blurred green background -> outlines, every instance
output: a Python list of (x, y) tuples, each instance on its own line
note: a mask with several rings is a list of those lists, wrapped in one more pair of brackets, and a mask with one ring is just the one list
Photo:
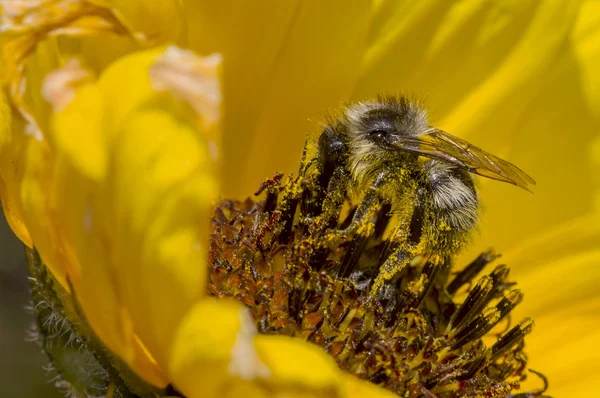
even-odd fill
[(44, 368), (49, 363), (37, 344), (26, 341), (27, 331), (33, 321), (33, 315), (25, 309), (30, 300), (28, 287), (27, 272), (23, 247), (19, 240), (15, 237), (5, 221), (3, 213), (0, 220), (0, 398), (27, 398), (31, 397), (52, 398), (64, 397), (56, 389), (51, 380), (55, 375)]

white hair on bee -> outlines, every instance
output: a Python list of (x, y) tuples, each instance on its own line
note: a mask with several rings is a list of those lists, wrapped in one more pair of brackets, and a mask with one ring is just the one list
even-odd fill
[(460, 178), (460, 173), (466, 173), (456, 167), (448, 165), (447, 163), (437, 160), (427, 160), (424, 165), (424, 169), (428, 170), (430, 187), (434, 204), (438, 209), (442, 210), (441, 218), (446, 218), (445, 222), (466, 231), (471, 230), (477, 223), (479, 219), (478, 208), (478, 196), (471, 179), (468, 184), (465, 180)]
[(382, 150), (373, 141), (358, 139), (355, 138), (349, 142), (350, 147), (352, 152), (349, 158), (350, 162), (350, 170), (355, 182), (360, 182), (367, 183), (368, 181), (367, 176), (372, 173), (377, 172), (379, 165), (370, 160), (373, 157), (378, 156), (378, 151)]

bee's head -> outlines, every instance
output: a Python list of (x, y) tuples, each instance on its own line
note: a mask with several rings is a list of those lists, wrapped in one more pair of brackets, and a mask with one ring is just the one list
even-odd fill
[(425, 133), (429, 128), (426, 112), (421, 105), (404, 97), (385, 97), (372, 102), (363, 102), (350, 106), (347, 110), (345, 115), (348, 121), (349, 135), (352, 141), (359, 141), (363, 144), (371, 143), (382, 149), (392, 148), (392, 143), (403, 137), (417, 137)]
[(419, 104), (404, 97), (385, 97), (372, 102), (362, 102), (348, 107), (344, 114), (346, 125), (349, 145), (350, 163), (355, 179), (361, 181), (367, 176), (377, 172), (387, 163), (391, 162), (395, 164), (404, 160), (416, 160), (415, 155), (399, 150), (398, 145), (394, 145), (399, 139), (409, 137), (417, 137), (426, 133), (429, 128), (425, 111)]

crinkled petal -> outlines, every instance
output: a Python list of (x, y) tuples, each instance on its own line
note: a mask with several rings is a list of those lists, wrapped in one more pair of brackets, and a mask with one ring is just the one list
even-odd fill
[[(59, 63), (74, 56), (88, 58), (89, 63), (97, 73), (117, 57), (140, 48), (140, 44), (148, 45), (175, 39), (180, 33), (180, 6), (178, 1), (164, 1), (150, 7), (147, 2), (118, 0), (36, 0), (24, 1), (0, 0), (0, 6), (2, 10), (0, 23), (2, 35), (0, 43), (0, 55), (4, 70), (0, 80), (3, 86), (8, 88), (14, 104), (29, 124), (29, 129), (39, 136), (44, 127), (40, 128), (39, 124), (46, 115), (35, 108), (40, 100), (40, 83), (47, 73), (57, 67)], [(37, 62), (50, 54), (39, 47), (52, 47), (53, 62)], [(27, 60), (32, 56), (38, 59), (31, 62)]]
[(25, 65), (24, 61), (35, 49), (42, 40), (52, 35), (68, 34), (73, 35), (83, 35), (101, 32), (111, 32), (122, 33), (123, 29), (110, 10), (92, 4), (84, 0), (47, 0), (21, 1), (3, 0), (0, 4), (2, 9), (1, 22), (3, 37), (1, 49), (2, 61), (6, 68), (2, 78), (3, 83), (10, 85), (13, 95), (17, 95), (21, 88), (21, 79)]
[(224, 183), (223, 191), (225, 196), (242, 198), (255, 191), (261, 180), (278, 170), (286, 172), (296, 170), (306, 133), (315, 129), (315, 120), (308, 120), (319, 116), (328, 108), (335, 107), (349, 95), (361, 70), (361, 61), (370, 15), (370, 0), (321, 2), (279, 1), (239, 3), (233, 2), (190, 1), (185, 3), (190, 47), (205, 53), (217, 51), (223, 55), (224, 101), (223, 149)]

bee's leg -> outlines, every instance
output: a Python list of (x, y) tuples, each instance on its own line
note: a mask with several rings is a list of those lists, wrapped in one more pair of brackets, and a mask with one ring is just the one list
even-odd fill
[[(322, 204), (322, 212), (311, 221), (310, 232), (310, 236), (321, 238), (323, 232), (336, 227), (341, 212), (342, 206), (346, 198), (347, 188), (350, 177), (348, 172), (343, 168), (337, 168), (333, 174), (329, 182), (328, 188), (328, 192)], [(318, 247), (309, 260), (310, 266), (319, 272), (324, 263), (330, 252), (330, 248), (326, 245)]]
[(368, 222), (373, 213), (380, 207), (382, 196), (381, 191), (384, 186), (397, 178), (396, 174), (397, 168), (388, 168), (390, 169), (383, 170), (377, 175), (369, 187), (360, 204), (355, 211), (351, 222), (349, 226), (338, 233), (345, 236), (357, 233), (365, 235), (371, 235), (374, 231), (374, 224)]
[[(308, 162), (304, 161), (305, 166), (303, 173), (314, 163), (317, 167), (318, 171), (313, 180), (309, 182), (311, 186), (303, 194), (302, 203), (301, 207), (304, 215), (310, 219), (319, 215), (326, 207), (322, 205), (333, 190), (335, 196), (340, 196), (340, 192), (344, 192), (342, 195), (345, 199), (346, 184), (348, 180), (339, 175), (345, 173), (348, 152), (345, 135), (336, 131), (333, 127), (329, 126), (320, 134), (317, 146), (318, 152), (315, 158)], [(303, 158), (307, 156), (308, 148), (305, 146)]]
[[(408, 231), (399, 228), (387, 241), (379, 260), (379, 268), (377, 276), (372, 280), (371, 285), (370, 296), (374, 297), (385, 282), (389, 281), (397, 275), (419, 254), (424, 254), (420, 248), (422, 248), (421, 241), (423, 230), (423, 225), (426, 221), (426, 201), (427, 192), (424, 188), (419, 186), (414, 199), (414, 207), (410, 222), (408, 226)], [(428, 265), (438, 260), (430, 259)], [(394, 249), (390, 250), (393, 245)]]
[(414, 254), (410, 253), (403, 245), (400, 245), (391, 253), (379, 268), (378, 273), (370, 283), (369, 298), (372, 299), (376, 297), (379, 291), (384, 284), (386, 282), (392, 279), (408, 265), (414, 257)]
[[(312, 186), (303, 193), (301, 210), (304, 218), (303, 233), (309, 232), (309, 236), (320, 237), (323, 232), (336, 227), (343, 204), (346, 199), (348, 186), (350, 182), (350, 174), (346, 166), (348, 154), (345, 134), (339, 133), (334, 127), (328, 126), (319, 137), (316, 161), (318, 173), (312, 182)], [(309, 259), (310, 266), (317, 270), (321, 268), (329, 254), (330, 250), (327, 246), (316, 245), (316, 249)]]
[(327, 194), (322, 202), (322, 212), (318, 218), (320, 219), (318, 223), (324, 228), (333, 228), (337, 225), (343, 204), (347, 196), (347, 189), (350, 182), (350, 173), (344, 168), (341, 167), (335, 170), (329, 182), (327, 190)]

